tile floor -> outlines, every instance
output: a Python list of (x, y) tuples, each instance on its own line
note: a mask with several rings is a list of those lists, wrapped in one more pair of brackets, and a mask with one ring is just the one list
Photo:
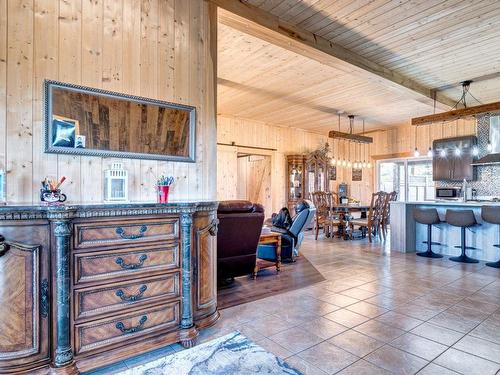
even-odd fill
[[(320, 238), (317, 242), (309, 234), (303, 244), (302, 253), (328, 280), (309, 287), (223, 310), (218, 324), (200, 333), (200, 341), (204, 342), (233, 331), (238, 330), (272, 353), (284, 359), (307, 375), (344, 374), (445, 374), (484, 375), (500, 373), (500, 270), (485, 267), (483, 263), (472, 265), (457, 264), (446, 259), (427, 259), (418, 257), (413, 254), (387, 253), (387, 244), (376, 242), (370, 244), (365, 240), (345, 241)], [(146, 362), (159, 355), (162, 351), (117, 365), (127, 367), (139, 362)], [(164, 353), (173, 350), (182, 350), (178, 344), (164, 349)]]

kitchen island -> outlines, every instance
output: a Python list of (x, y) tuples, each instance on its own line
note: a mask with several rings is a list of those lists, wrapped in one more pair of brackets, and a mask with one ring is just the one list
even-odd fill
[(417, 223), (413, 217), (414, 208), (436, 208), (442, 223), (432, 227), (432, 241), (441, 245), (433, 245), (433, 251), (444, 255), (455, 256), (460, 255), (460, 249), (454, 247), (460, 244), (460, 228), (451, 226), (445, 222), (445, 214), (447, 209), (461, 210), (472, 209), (475, 215), (478, 225), (467, 230), (467, 245), (476, 248), (475, 250), (467, 250), (467, 254), (472, 257), (484, 261), (496, 261), (500, 258), (499, 249), (492, 245), (500, 243), (498, 225), (483, 222), (481, 218), (481, 206), (500, 206), (500, 202), (484, 201), (426, 201), (422, 202), (391, 202), (391, 238), (390, 247), (391, 251), (408, 252), (425, 251), (428, 246), (422, 242), (427, 240), (427, 225)]

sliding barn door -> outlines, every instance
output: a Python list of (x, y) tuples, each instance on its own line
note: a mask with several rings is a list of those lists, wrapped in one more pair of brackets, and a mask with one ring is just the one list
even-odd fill
[(238, 182), (237, 187), (239, 199), (245, 199), (255, 203), (259, 203), (263, 205), (265, 209), (265, 213), (266, 217), (270, 217), (272, 213), (271, 175), (271, 156), (249, 155), (251, 156), (239, 157), (238, 160)]

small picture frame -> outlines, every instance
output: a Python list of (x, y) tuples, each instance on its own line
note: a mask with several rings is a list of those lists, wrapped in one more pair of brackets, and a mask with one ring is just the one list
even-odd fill
[(362, 169), (360, 168), (352, 168), (352, 181), (362, 181)]
[(53, 119), (62, 120), (60, 121), (68, 122), (74, 124), (76, 134), (79, 134), (80, 132), (80, 126), (79, 128), (80, 123), (79, 120), (74, 119), (58, 115), (52, 115)]
[(82, 135), (76, 135), (75, 138), (75, 148), (85, 148), (86, 142), (86, 137)]
[(53, 115), (52, 138), (52, 146), (65, 147), (75, 148), (75, 137), (79, 131), (79, 121), (68, 118), (61, 116)]

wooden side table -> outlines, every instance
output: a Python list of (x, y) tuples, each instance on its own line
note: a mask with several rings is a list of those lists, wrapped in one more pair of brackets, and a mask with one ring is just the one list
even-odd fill
[[(264, 245), (275, 244), (276, 257), (276, 261), (274, 263), (277, 272), (280, 272), (281, 264), (281, 234), (279, 233), (269, 232), (271, 233), (261, 234), (258, 245)], [(269, 263), (268, 261), (261, 259), (257, 258), (256, 263), (254, 268), (253, 277), (255, 279), (260, 268), (265, 268), (265, 263)]]

